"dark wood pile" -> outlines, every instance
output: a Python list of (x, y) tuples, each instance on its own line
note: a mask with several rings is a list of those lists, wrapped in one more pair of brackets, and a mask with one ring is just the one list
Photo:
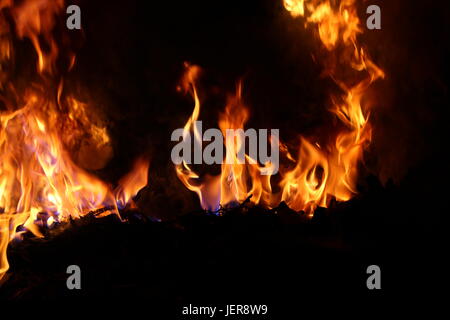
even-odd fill
[[(170, 221), (158, 221), (132, 210), (122, 213), (127, 222), (121, 222), (114, 216), (95, 218), (95, 213), (50, 230), (45, 239), (29, 238), (11, 245), (8, 251), (12, 267), (1, 289), (0, 298), (18, 301), (31, 299), (35, 301), (79, 299), (88, 301), (117, 299), (126, 300), (164, 301), (180, 304), (196, 301), (223, 303), (242, 302), (270, 303), (300, 299), (307, 297), (348, 296), (370, 297), (377, 294), (366, 289), (366, 267), (377, 263), (383, 270), (383, 293), (416, 292), (424, 287), (434, 285), (433, 278), (441, 274), (438, 251), (442, 250), (443, 234), (430, 233), (419, 217), (414, 203), (404, 204), (408, 195), (396, 187), (382, 187), (373, 179), (366, 194), (346, 203), (333, 203), (329, 209), (318, 209), (313, 219), (307, 219), (304, 214), (294, 212), (282, 203), (278, 208), (267, 210), (244, 203), (233, 209), (223, 210), (220, 215), (198, 211)], [(66, 267), (73, 264), (79, 265), (82, 271), (82, 289), (69, 291), (66, 287)]]

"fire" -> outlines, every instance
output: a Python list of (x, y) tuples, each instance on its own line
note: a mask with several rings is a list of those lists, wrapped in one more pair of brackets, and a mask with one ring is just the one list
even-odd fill
[(136, 195), (136, 193), (147, 185), (147, 175), (149, 168), (149, 163), (145, 158), (140, 158), (135, 161), (134, 166), (131, 172), (119, 180), (118, 187), (115, 192), (116, 196), (116, 202), (120, 208), (124, 208), (128, 204), (134, 205), (132, 198)]
[[(317, 137), (300, 137), (296, 159), (284, 144), (280, 144), (280, 150), (293, 165), (280, 171), (281, 178), (276, 186), (270, 176), (260, 175), (262, 168), (270, 169), (270, 164), (259, 164), (247, 154), (248, 163), (244, 164), (237, 162), (236, 153), (243, 141), (238, 138), (225, 140), (226, 157), (233, 159), (222, 164), (220, 176), (201, 178), (186, 164), (177, 166), (177, 174), (186, 187), (199, 195), (202, 207), (209, 210), (235, 202), (242, 202), (250, 196), (253, 203), (271, 208), (283, 201), (294, 210), (307, 212), (310, 216), (318, 206), (327, 207), (332, 199), (339, 201), (349, 201), (356, 193), (356, 182), (358, 174), (358, 165), (362, 159), (364, 150), (371, 141), (372, 129), (369, 120), (371, 110), (361, 102), (373, 81), (384, 77), (384, 73), (369, 57), (366, 51), (358, 42), (358, 35), (363, 33), (357, 13), (355, 0), (328, 1), (322, 0), (284, 0), (284, 5), (293, 17), (304, 17), (305, 27), (313, 27), (326, 53), (325, 73), (340, 87), (341, 95), (332, 95), (329, 109), (340, 121), (334, 133), (330, 131), (330, 138), (324, 143), (320, 143)], [(236, 94), (230, 97), (224, 113), (220, 114), (219, 124), (220, 130), (243, 128), (250, 116), (249, 110), (243, 103), (241, 97), (242, 86), (239, 82)], [(196, 77), (191, 77), (192, 74), (198, 75), (198, 66), (188, 66), (184, 80), (184, 88), (189, 87), (195, 102), (194, 112), (184, 128), (186, 133), (196, 129), (191, 125), (199, 118), (200, 104), (195, 85)]]
[[(110, 140), (107, 129), (92, 111), (88, 104), (80, 101), (68, 93), (61, 78), (60, 64), (62, 60), (67, 59), (66, 67), (70, 70), (75, 62), (75, 54), (62, 55), (53, 34), (56, 23), (56, 17), (64, 6), (64, 0), (32, 0), (17, 2), (0, 0), (0, 99), (1, 103), (0, 120), (0, 280), (9, 268), (6, 254), (8, 243), (16, 237), (20, 237), (22, 232), (17, 232), (17, 228), (21, 226), (38, 237), (42, 237), (41, 227), (82, 217), (91, 211), (106, 208), (102, 215), (113, 213), (118, 214), (117, 204), (121, 207), (125, 206), (137, 192), (147, 184), (148, 161), (142, 159), (138, 160), (132, 172), (119, 181), (119, 185), (114, 192), (110, 186), (82, 168), (73, 161), (70, 151), (80, 148), (80, 143), (87, 143), (90, 147), (91, 157), (98, 157), (97, 153), (110, 151)], [(27, 82), (24, 88), (13, 85), (17, 82), (8, 71), (13, 68), (14, 49), (13, 42), (14, 33), (20, 39), (26, 39), (32, 42), (35, 51), (37, 64), (36, 77), (32, 79), (19, 79), (21, 84)], [(11, 28), (6, 17), (6, 10), (14, 18), (15, 31)]]
[(356, 9), (355, 0), (341, 0), (338, 8), (336, 10), (333, 6), (334, 1), (312, 0), (284, 0), (285, 9), (290, 12), (293, 17), (301, 16), (306, 18), (306, 25), (317, 25), (318, 34), (321, 41), (326, 48), (331, 51), (339, 44), (350, 45), (356, 45), (356, 36), (363, 31), (359, 26), (359, 20)]
[[(176, 167), (177, 176), (188, 189), (194, 192), (199, 196), (202, 207), (207, 210), (216, 211), (222, 206), (242, 202), (251, 196), (250, 201), (254, 203), (269, 203), (271, 193), (270, 174), (262, 175), (263, 170), (269, 171), (274, 170), (269, 162), (261, 166), (255, 158), (245, 154), (245, 165), (238, 157), (238, 152), (244, 144), (245, 137), (238, 135), (228, 135), (227, 130), (238, 130), (243, 129), (249, 117), (249, 111), (242, 101), (242, 84), (238, 83), (236, 93), (230, 96), (224, 112), (221, 116), (219, 122), (219, 127), (224, 138), (226, 153), (226, 159), (221, 165), (221, 175), (217, 176), (205, 175), (201, 177), (184, 161)], [(201, 104), (197, 93), (196, 84), (201, 70), (198, 66), (186, 64), (186, 70), (181, 86), (192, 95), (194, 102), (194, 108), (193, 113), (184, 127), (184, 136), (188, 135), (191, 130), (194, 134), (194, 139), (198, 142), (202, 139), (194, 123), (199, 117)]]
[[(206, 192), (210, 189), (217, 190), (218, 180), (209, 176), (204, 178), (206, 180), (203, 184), (198, 182), (199, 176), (191, 169), (187, 163), (183, 160), (181, 164), (176, 166), (176, 173), (181, 182), (191, 191), (195, 192), (199, 197), (202, 207), (211, 210), (217, 210), (217, 205), (218, 195), (213, 193), (206, 196)], [(183, 136), (184, 139), (189, 133), (192, 129), (194, 133), (194, 139), (201, 142), (201, 138), (198, 129), (194, 124), (198, 118), (200, 113), (200, 102), (195, 84), (196, 79), (198, 78), (201, 71), (199, 67), (186, 64), (186, 72), (183, 77), (180, 89), (181, 89), (185, 92), (190, 92), (194, 100), (194, 111), (184, 127)]]
[(264, 169), (271, 171), (270, 163), (265, 163), (262, 169), (256, 159), (246, 154), (246, 164), (241, 163), (237, 156), (238, 152), (243, 146), (245, 142), (242, 136), (229, 137), (225, 132), (229, 129), (243, 129), (250, 115), (248, 109), (242, 101), (242, 83), (239, 81), (235, 94), (229, 97), (224, 113), (220, 115), (219, 123), (219, 127), (226, 138), (225, 145), (227, 150), (226, 155), (227, 161), (222, 165), (221, 184), (221, 202), (223, 205), (234, 202), (242, 202), (250, 196), (253, 203), (268, 202), (271, 192), (270, 175), (262, 175), (261, 172)]
[[(339, 201), (348, 201), (356, 192), (357, 166), (362, 157), (364, 148), (370, 143), (372, 130), (369, 121), (370, 110), (364, 110), (361, 101), (369, 86), (376, 80), (384, 77), (384, 72), (371, 61), (357, 40), (357, 35), (362, 33), (356, 7), (355, 0), (342, 0), (337, 8), (329, 1), (296, 1), (284, 0), (285, 8), (295, 17), (300, 15), (306, 17), (306, 25), (312, 25), (317, 27), (319, 38), (327, 51), (329, 59), (335, 63), (328, 63), (325, 72), (341, 89), (343, 93), (340, 97), (331, 96), (333, 104), (330, 109), (341, 121), (345, 128), (338, 133), (324, 149), (302, 138), (297, 167), (287, 174), (282, 181), (283, 193), (282, 199), (291, 207), (296, 210), (303, 209), (311, 213), (316, 206), (326, 206), (333, 197)], [(350, 69), (352, 76), (344, 76), (342, 68)], [(318, 167), (322, 173), (319, 180), (316, 176)], [(363, 79), (355, 84), (355, 80), (361, 77), (362, 72)], [(293, 10), (299, 5), (305, 10)], [(312, 179), (315, 183), (307, 183)], [(299, 184), (299, 180), (304, 182)]]

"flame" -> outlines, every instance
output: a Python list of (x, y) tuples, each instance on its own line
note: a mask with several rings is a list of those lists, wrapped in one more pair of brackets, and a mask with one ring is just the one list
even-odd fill
[[(235, 154), (243, 142), (239, 136), (225, 141), (227, 152), (227, 159), (221, 167), (221, 175), (217, 177), (209, 177), (203, 181), (187, 164), (177, 166), (177, 174), (187, 188), (197, 193), (204, 209), (218, 208), (219, 203), (223, 206), (235, 202), (241, 202), (251, 196), (251, 202), (271, 208), (282, 201), (296, 211), (305, 211), (310, 217), (318, 206), (327, 207), (332, 199), (339, 201), (348, 201), (357, 193), (356, 184), (358, 173), (358, 165), (362, 159), (364, 150), (371, 141), (372, 130), (369, 120), (371, 110), (361, 102), (373, 81), (385, 77), (383, 70), (376, 65), (358, 42), (358, 35), (363, 32), (358, 18), (355, 0), (328, 1), (324, 0), (284, 0), (284, 7), (294, 17), (304, 17), (305, 27), (313, 27), (326, 53), (326, 57), (324, 74), (330, 77), (337, 85), (342, 93), (338, 95), (331, 95), (332, 106), (328, 109), (341, 121), (334, 132), (330, 132), (328, 141), (320, 143), (318, 137), (300, 137), (299, 141), (297, 157), (293, 157), (286, 144), (280, 143), (280, 150), (286, 159), (295, 164), (279, 171), (281, 176), (276, 189), (270, 176), (261, 175), (261, 169), (269, 165), (260, 166), (255, 159), (246, 154), (246, 164), (240, 163)], [(227, 129), (242, 129), (250, 116), (248, 108), (242, 103), (241, 94), (242, 86), (239, 82), (235, 95), (229, 98), (225, 111), (220, 115), (219, 126), (224, 136)], [(192, 124), (197, 120), (200, 112), (200, 104), (195, 86), (195, 78), (188, 75), (198, 74), (198, 67), (189, 66), (184, 79), (184, 87), (190, 87), (195, 103), (193, 114), (184, 127), (185, 134), (194, 129)], [(202, 139), (196, 135), (194, 139)]]
[[(241, 203), (249, 197), (252, 203), (269, 202), (269, 197), (271, 193), (270, 175), (261, 175), (262, 168), (258, 164), (257, 160), (246, 154), (244, 164), (238, 157), (238, 153), (241, 148), (245, 147), (245, 137), (238, 135), (231, 136), (227, 135), (227, 130), (243, 130), (250, 115), (249, 110), (242, 101), (242, 83), (238, 82), (236, 93), (228, 98), (228, 102), (225, 108), (225, 112), (220, 115), (219, 126), (225, 139), (226, 155), (226, 161), (222, 164), (221, 183), (221, 202), (224, 206), (229, 203), (237, 202)], [(270, 164), (264, 164), (264, 168), (270, 169)]]
[[(219, 180), (216, 178), (208, 175), (203, 178), (204, 182), (199, 182), (200, 178), (190, 167), (184, 159), (182, 163), (176, 166), (176, 173), (181, 182), (191, 191), (195, 192), (198, 196), (202, 207), (208, 210), (217, 210), (219, 205), (219, 196), (217, 192), (219, 185)], [(198, 119), (200, 112), (200, 100), (197, 93), (197, 89), (195, 84), (201, 72), (200, 67), (186, 63), (185, 62), (186, 71), (183, 77), (180, 88), (185, 92), (189, 92), (194, 100), (194, 107), (192, 115), (188, 120), (183, 129), (183, 140), (190, 134), (191, 129), (194, 134), (194, 138), (197, 143), (201, 143), (202, 139), (197, 127), (194, 124)]]
[[(2, 106), (0, 113), (0, 281), (9, 267), (7, 256), (8, 242), (24, 233), (16, 231), (19, 226), (39, 237), (43, 236), (40, 230), (44, 225), (48, 227), (56, 223), (78, 218), (92, 211), (105, 208), (103, 215), (114, 213), (118, 214), (117, 204), (124, 207), (138, 191), (147, 184), (148, 161), (142, 159), (138, 160), (131, 173), (120, 180), (118, 187), (114, 193), (110, 186), (82, 168), (72, 159), (71, 152), (81, 148), (84, 152), (82, 143), (88, 143), (91, 147), (89, 157), (98, 158), (100, 152), (109, 152), (110, 142), (107, 129), (93, 112), (88, 104), (80, 101), (68, 93), (61, 78), (60, 61), (68, 59), (67, 68), (72, 68), (76, 57), (70, 53), (62, 55), (58, 43), (53, 34), (57, 21), (56, 17), (64, 6), (64, 0), (28, 0), (19, 2), (4, 0), (0, 0), (0, 99)], [(32, 80), (20, 79), (21, 83), (26, 82), (25, 88), (14, 86), (16, 79), (11, 78), (14, 54), (13, 41), (14, 33), (20, 39), (31, 41), (35, 51), (37, 64), (36, 77)], [(8, 23), (7, 15), (13, 17), (15, 30)]]
[(126, 206), (129, 202), (133, 205), (132, 199), (137, 193), (140, 190), (146, 186), (148, 182), (147, 179), (147, 175), (149, 168), (149, 163), (146, 159), (142, 158), (138, 158), (135, 162), (132, 171), (119, 180), (119, 185), (116, 191), (116, 201), (119, 207), (122, 208)]
[(316, 0), (284, 0), (285, 9), (290, 12), (293, 17), (301, 16), (306, 18), (306, 25), (317, 25), (317, 30), (321, 41), (326, 48), (331, 51), (339, 44), (350, 45), (356, 45), (356, 38), (362, 31), (359, 26), (359, 21), (355, 4), (355, 0), (341, 0), (337, 10), (332, 6), (332, 1)]
[[(248, 109), (242, 101), (242, 85), (239, 81), (234, 95), (229, 96), (224, 113), (220, 115), (219, 124), (224, 140), (226, 156), (221, 166), (221, 174), (217, 176), (206, 175), (202, 177), (195, 173), (185, 161), (176, 166), (176, 172), (178, 177), (187, 188), (198, 195), (202, 206), (205, 210), (216, 211), (222, 206), (242, 202), (250, 197), (251, 203), (271, 203), (271, 194), (270, 175), (263, 175), (262, 170), (272, 170), (270, 162), (260, 166), (257, 161), (246, 153), (244, 161), (238, 158), (238, 153), (245, 143), (243, 135), (229, 135), (226, 130), (243, 130), (250, 114)], [(197, 93), (196, 84), (200, 70), (198, 66), (186, 64), (186, 71), (182, 81), (182, 87), (191, 93), (194, 101), (193, 113), (184, 127), (184, 137), (193, 131), (195, 140), (198, 144), (202, 139), (194, 123), (198, 119), (200, 112), (200, 101)]]
[[(364, 149), (370, 142), (372, 130), (369, 121), (370, 110), (364, 110), (361, 101), (370, 85), (376, 80), (385, 76), (383, 71), (375, 65), (358, 42), (357, 37), (362, 31), (357, 13), (355, 0), (341, 0), (337, 8), (333, 6), (331, 1), (321, 1), (285, 0), (284, 5), (293, 17), (305, 16), (307, 26), (312, 25), (316, 27), (322, 44), (328, 52), (328, 56), (332, 63), (328, 63), (324, 73), (334, 80), (344, 93), (339, 97), (332, 97), (333, 104), (330, 109), (341, 121), (345, 128), (338, 133), (324, 149), (307, 140), (302, 137), (297, 166), (285, 175), (281, 183), (283, 190), (282, 200), (295, 210), (304, 209), (311, 214), (316, 206), (327, 206), (330, 200), (334, 198), (339, 201), (348, 201), (356, 192), (357, 166), (362, 158)], [(345, 76), (342, 71), (342, 67), (353, 69), (352, 77)], [(361, 72), (364, 78), (355, 84), (355, 79), (361, 78)], [(316, 177), (318, 168), (321, 172), (320, 179)], [(294, 9), (299, 6), (305, 9), (301, 11)], [(334, 62), (339, 60), (339, 65)]]
[(303, 16), (305, 11), (304, 4), (305, 0), (284, 0), (284, 5), (287, 10), (295, 17), (298, 16)]

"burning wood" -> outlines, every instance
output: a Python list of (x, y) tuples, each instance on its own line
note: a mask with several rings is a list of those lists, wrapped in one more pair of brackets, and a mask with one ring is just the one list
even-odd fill
[[(2, 105), (0, 116), (0, 219), (0, 280), (8, 269), (6, 251), (8, 243), (13, 239), (20, 236), (24, 231), (17, 232), (19, 226), (37, 236), (42, 237), (36, 222), (40, 221), (37, 216), (44, 211), (48, 216), (47, 223), (61, 222), (81, 217), (94, 211), (97, 215), (118, 214), (117, 206), (124, 207), (140, 189), (147, 184), (148, 161), (143, 159), (138, 160), (132, 173), (122, 179), (116, 191), (112, 190), (109, 185), (82, 168), (72, 160), (69, 150), (82, 140), (87, 140), (99, 154), (108, 148), (110, 140), (105, 126), (95, 117), (88, 104), (78, 101), (64, 85), (63, 75), (71, 69), (75, 62), (75, 54), (61, 55), (54, 32), (57, 23), (56, 16), (63, 8), (64, 1), (31, 0), (16, 2), (0, 0), (0, 27), (1, 69), (0, 98)], [(34, 51), (30, 53), (37, 56), (37, 69), (34, 77), (16, 79), (14, 65), (14, 43), (17, 39), (33, 43)], [(8, 23), (7, 14), (13, 17), (15, 29)], [(108, 210), (98, 210), (105, 207), (112, 208)]]

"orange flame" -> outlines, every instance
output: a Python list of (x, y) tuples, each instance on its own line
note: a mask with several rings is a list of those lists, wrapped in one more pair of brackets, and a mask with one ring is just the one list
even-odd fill
[[(249, 111), (242, 101), (242, 85), (240, 81), (237, 86), (236, 94), (230, 97), (225, 108), (225, 112), (220, 115), (219, 126), (225, 138), (226, 154), (226, 161), (222, 164), (221, 183), (221, 204), (224, 205), (234, 202), (242, 202), (252, 195), (251, 202), (256, 203), (263, 202), (268, 204), (270, 200), (269, 198), (271, 193), (270, 175), (261, 175), (261, 169), (256, 159), (247, 154), (245, 156), (245, 163), (241, 163), (237, 155), (238, 151), (245, 145), (245, 138), (241, 135), (227, 136), (227, 129), (239, 130), (243, 130), (246, 123), (250, 115)], [(264, 168), (270, 170), (270, 164), (265, 164)]]
[[(22, 233), (16, 230), (20, 226), (41, 238), (40, 226), (43, 221), (49, 226), (56, 222), (63, 222), (71, 218), (78, 218), (93, 210), (106, 207), (110, 209), (103, 214), (118, 213), (116, 204), (125, 205), (147, 182), (148, 161), (142, 159), (138, 161), (132, 172), (121, 180), (116, 192), (112, 192), (110, 186), (91, 174), (84, 170), (73, 161), (68, 150), (77, 148), (77, 144), (87, 140), (93, 147), (91, 157), (95, 157), (98, 150), (107, 152), (111, 146), (106, 127), (94, 116), (90, 114), (88, 105), (77, 100), (64, 92), (64, 82), (58, 78), (57, 61), (60, 57), (57, 42), (52, 35), (56, 24), (55, 17), (64, 6), (64, 0), (29, 0), (18, 2), (0, 0), (0, 64), (0, 100), (4, 107), (0, 112), (0, 281), (9, 267), (6, 254), (8, 243)], [(13, 81), (7, 71), (13, 56), (12, 31), (5, 17), (5, 10), (9, 10), (15, 23), (17, 38), (31, 40), (37, 55), (37, 64), (38, 80), (27, 85), (23, 92), (19, 92), (13, 85)], [(69, 68), (73, 66), (74, 56), (69, 55)]]
[[(176, 166), (176, 173), (181, 182), (191, 191), (195, 192), (199, 197), (202, 207), (206, 209), (213, 210), (217, 209), (217, 204), (218, 196), (217, 192), (218, 180), (208, 176), (204, 178), (205, 182), (201, 183), (198, 181), (200, 177), (191, 169), (184, 159), (183, 162)], [(183, 138), (190, 134), (191, 129), (194, 134), (194, 139), (198, 142), (202, 140), (202, 138), (198, 130), (194, 124), (198, 119), (200, 112), (200, 102), (195, 84), (196, 81), (201, 71), (199, 67), (194, 65), (185, 64), (186, 70), (181, 85), (184, 92), (190, 92), (194, 100), (194, 109), (192, 114), (185, 125), (183, 131)], [(207, 191), (213, 190), (211, 194)]]
[[(231, 129), (236, 130), (243, 129), (249, 115), (249, 111), (242, 101), (241, 94), (242, 88), (239, 82), (235, 95), (230, 96), (224, 112), (220, 117), (219, 124), (224, 140), (226, 152), (226, 158), (221, 167), (221, 176), (206, 175), (201, 177), (193, 171), (185, 161), (175, 167), (177, 176), (188, 189), (196, 193), (199, 197), (202, 208), (212, 211), (228, 204), (245, 201), (250, 195), (252, 203), (269, 203), (271, 194), (270, 175), (261, 175), (262, 169), (271, 170), (270, 162), (261, 167), (255, 159), (246, 154), (244, 163), (239, 159), (237, 154), (245, 142), (243, 137), (239, 135), (228, 135), (226, 130)], [(186, 65), (186, 72), (182, 82), (183, 88), (189, 89), (195, 103), (193, 113), (184, 127), (184, 136), (188, 135), (191, 129), (194, 133), (194, 138), (199, 142), (202, 138), (193, 123), (198, 119), (200, 112), (200, 102), (195, 83), (200, 72), (199, 66)]]
[(119, 185), (116, 191), (116, 201), (119, 207), (125, 207), (129, 203), (133, 204), (132, 199), (137, 193), (140, 190), (146, 186), (148, 182), (147, 179), (147, 175), (149, 168), (149, 163), (145, 158), (140, 158), (135, 161), (132, 171), (125, 176), (119, 180)]
[[(60, 12), (64, 5), (64, 0), (56, 0), (52, 1), (44, 0), (27, 0), (18, 5), (12, 6), (11, 12), (16, 24), (16, 30), (17, 34), (20, 39), (29, 38), (32, 42), (38, 56), (38, 68), (39, 72), (50, 72), (54, 71), (54, 64), (56, 61), (58, 54), (58, 46), (51, 34), (55, 24), (54, 16)], [(49, 49), (45, 51), (42, 48), (39, 35), (42, 35), (46, 44)], [(3, 1), (8, 3), (10, 1)]]
[[(339, 67), (349, 67), (356, 72), (361, 72), (365, 74), (364, 78), (355, 85), (354, 81), (361, 75), (356, 75), (347, 80), (336, 64), (328, 64), (325, 73), (333, 79), (343, 91), (342, 97), (332, 97), (333, 103), (331, 110), (342, 122), (346, 128), (337, 134), (335, 140), (330, 142), (325, 150), (307, 141), (302, 139), (297, 167), (292, 171), (287, 173), (281, 184), (283, 188), (283, 200), (291, 207), (297, 210), (306, 208), (309, 213), (317, 206), (326, 206), (333, 197), (339, 201), (347, 201), (356, 193), (355, 184), (357, 176), (357, 166), (362, 157), (364, 147), (371, 141), (371, 127), (368, 121), (369, 111), (364, 111), (361, 101), (369, 86), (376, 80), (384, 77), (384, 72), (371, 61), (357, 41), (357, 37), (362, 31), (356, 9), (355, 0), (342, 0), (337, 8), (333, 7), (331, 1), (322, 1), (284, 0), (285, 7), (293, 17), (305, 16), (307, 25), (316, 25), (322, 45), (329, 51), (330, 60), (340, 62)], [(319, 167), (322, 172), (320, 179), (314, 178)], [(307, 183), (312, 179), (318, 183)], [(300, 6), (302, 10), (295, 9)]]
[[(178, 176), (187, 187), (198, 194), (203, 208), (211, 209), (211, 202), (226, 205), (233, 202), (241, 202), (251, 195), (253, 203), (272, 207), (283, 201), (294, 210), (307, 212), (311, 216), (318, 206), (327, 207), (332, 199), (339, 201), (347, 201), (357, 192), (355, 184), (358, 172), (358, 165), (362, 158), (364, 149), (370, 143), (372, 130), (369, 121), (370, 110), (365, 109), (361, 102), (370, 85), (379, 78), (384, 78), (384, 73), (370, 58), (358, 42), (357, 36), (362, 32), (356, 8), (355, 0), (341, 0), (337, 7), (335, 1), (319, 0), (284, 0), (284, 5), (293, 17), (304, 17), (306, 26), (314, 26), (330, 61), (326, 65), (325, 74), (332, 78), (342, 91), (341, 96), (331, 96), (332, 104), (330, 111), (336, 115), (343, 127), (322, 146), (312, 138), (301, 137), (297, 159), (294, 158), (284, 144), (280, 144), (280, 150), (287, 159), (295, 163), (293, 168), (280, 171), (279, 192), (273, 192), (271, 176), (260, 175), (261, 166), (247, 154), (247, 164), (238, 163), (235, 152), (243, 142), (240, 138), (226, 139), (227, 157), (233, 161), (223, 163), (220, 177), (209, 177), (203, 183), (199, 183), (200, 177), (185, 164), (177, 167)], [(229, 99), (227, 106), (219, 121), (219, 126), (224, 134), (227, 129), (242, 129), (250, 115), (241, 98), (241, 83), (236, 94)], [(186, 76), (189, 80), (195, 102), (194, 112), (184, 129), (186, 133), (193, 129), (191, 124), (199, 118), (200, 104), (195, 87), (194, 79)], [(192, 74), (194, 69), (187, 69), (186, 74)], [(342, 72), (343, 68), (349, 68), (352, 72)]]

